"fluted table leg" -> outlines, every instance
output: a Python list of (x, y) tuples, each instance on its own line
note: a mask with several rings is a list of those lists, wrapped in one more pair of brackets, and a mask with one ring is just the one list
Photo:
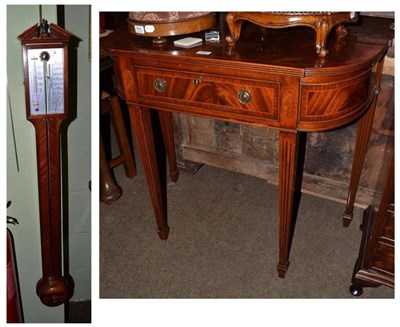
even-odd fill
[(294, 192), (296, 172), (296, 166), (298, 142), (298, 134), (295, 132), (287, 132), (281, 131), (279, 135), (279, 262), (277, 266), (277, 269), (279, 277), (284, 278), (289, 265), (289, 256), (291, 240), (291, 235), (293, 215), (293, 208)]

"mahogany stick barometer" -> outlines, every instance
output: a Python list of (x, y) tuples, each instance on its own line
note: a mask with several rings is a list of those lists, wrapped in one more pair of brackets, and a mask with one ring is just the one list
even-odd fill
[(58, 306), (68, 301), (72, 294), (73, 282), (62, 274), (61, 198), (60, 159), (60, 127), (63, 121), (68, 118), (68, 47), (70, 38), (74, 35), (54, 24), (48, 25), (47, 21), (43, 19), (41, 23), (34, 25), (18, 36), (23, 48), (24, 74), (27, 119), (34, 125), (36, 136), (37, 164), (39, 198), (42, 268), (42, 278), (37, 282), (36, 291), (42, 302), (48, 306)]

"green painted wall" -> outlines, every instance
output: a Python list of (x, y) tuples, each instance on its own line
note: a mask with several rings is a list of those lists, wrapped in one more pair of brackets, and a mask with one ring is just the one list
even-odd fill
[(88, 185), (91, 178), (91, 64), (89, 60), (89, 6), (77, 5), (65, 6), (65, 28), (80, 39), (77, 54), (78, 67), (77, 72), (77, 117), (70, 125), (68, 130), (69, 186), (69, 231), (70, 273), (75, 282), (75, 293), (72, 300), (83, 300), (91, 298), (91, 208), (90, 203), (91, 195)]

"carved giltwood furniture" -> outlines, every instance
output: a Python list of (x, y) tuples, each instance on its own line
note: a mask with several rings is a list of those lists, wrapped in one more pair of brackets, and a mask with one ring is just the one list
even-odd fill
[(353, 12), (230, 12), (226, 18), (231, 33), (226, 38), (229, 45), (234, 46), (240, 37), (242, 25), (245, 20), (261, 26), (269, 28), (283, 28), (301, 26), (305, 26), (313, 28), (316, 33), (315, 49), (319, 56), (324, 57), (330, 52), (326, 48), (327, 41), (329, 33), (334, 26), (338, 37), (342, 38), (346, 36), (348, 32), (343, 24), (345, 23), (357, 21), (357, 15)]
[[(356, 146), (348, 200), (343, 220), (346, 227), (350, 222), (378, 94), (384, 58), (388, 45), (387, 39), (372, 37), (369, 32), (365, 39), (359, 32), (356, 38), (349, 34), (345, 40), (338, 38), (328, 44), (329, 56), (322, 59), (314, 52), (315, 35), (294, 29), (279, 30), (279, 38), (273, 38), (275, 30), (260, 31), (260, 27), (253, 25), (232, 48), (223, 41), (210, 43), (191, 49), (176, 48), (171, 41), (160, 47), (153, 46), (151, 40), (133, 35), (126, 28), (115, 32), (102, 40), (102, 47), (108, 50), (113, 60), (120, 94), (127, 102), (136, 142), (144, 168), (157, 222), (159, 238), (166, 240), (168, 236), (166, 184), (163, 177), (165, 166), (157, 154), (151, 113), (158, 113), (166, 142), (171, 149), (171, 138), (165, 127), (170, 120), (171, 113), (176, 112), (279, 130), (279, 252), (278, 275), (283, 278), (288, 270), (293, 217), (293, 204), (296, 173), (296, 164), (300, 133), (331, 130), (359, 120)], [(222, 26), (220, 32), (222, 36), (227, 35), (227, 26)], [(168, 157), (171, 162), (174, 154), (167, 148)], [(194, 33), (194, 37), (203, 37), (202, 33)]]

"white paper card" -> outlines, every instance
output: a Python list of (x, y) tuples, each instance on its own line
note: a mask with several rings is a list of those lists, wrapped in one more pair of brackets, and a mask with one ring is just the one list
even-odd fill
[(201, 45), (203, 41), (201, 38), (187, 37), (182, 39), (176, 40), (174, 41), (174, 45), (180, 47), (189, 48), (194, 46)]
[(209, 55), (213, 52), (209, 51), (197, 51), (196, 54), (201, 55)]

